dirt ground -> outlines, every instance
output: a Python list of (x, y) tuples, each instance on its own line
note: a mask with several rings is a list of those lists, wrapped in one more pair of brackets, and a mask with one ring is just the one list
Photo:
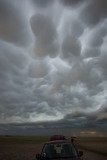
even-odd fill
[(107, 157), (107, 139), (106, 139), (102, 141), (102, 139), (99, 139), (95, 141), (94, 140), (92, 141), (93, 140), (87, 141), (83, 142), (85, 141), (81, 141), (79, 145), (77, 146), (80, 147), (83, 149), (95, 152), (96, 153), (103, 154), (101, 155), (106, 155)]
[(99, 154), (89, 151), (83, 150), (83, 154), (84, 152), (83, 156), (83, 160), (107, 160), (107, 156), (106, 156)]
[[(40, 153), (41, 149), (42, 149), (43, 143), (33, 143), (35, 142), (29, 143), (23, 143), (9, 142), (11, 143), (7, 142), (0, 142), (0, 160), (36, 160), (35, 155), (36, 157), (36, 153)], [(107, 160), (107, 157), (103, 156), (102, 155), (91, 152), (84, 150), (84, 153), (83, 160)]]
[(35, 157), (36, 153), (40, 153), (41, 149), (43, 144), (27, 143), (29, 144), (25, 143), (26, 144), (22, 143), (24, 144), (12, 143), (3, 142), (1, 143), (0, 144), (0, 160), (33, 160), (37, 159)]

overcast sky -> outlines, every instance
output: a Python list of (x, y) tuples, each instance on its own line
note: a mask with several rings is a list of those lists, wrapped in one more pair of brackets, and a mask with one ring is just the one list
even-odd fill
[(26, 133), (30, 131), (30, 133), (39, 133), (42, 129), (44, 132), (48, 129), (53, 129), (56, 131), (60, 128), (68, 128), (75, 131), (86, 130), (94, 130), (98, 131), (101, 130), (107, 133), (107, 0), (0, 0), (0, 134), (17, 133), (21, 132)]

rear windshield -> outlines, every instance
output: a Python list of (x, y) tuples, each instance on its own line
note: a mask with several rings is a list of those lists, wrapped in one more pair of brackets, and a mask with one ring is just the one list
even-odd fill
[(61, 157), (62, 158), (69, 157), (73, 157), (77, 156), (77, 152), (74, 146), (72, 145), (74, 144), (68, 143), (56, 143), (54, 144), (45, 144), (45, 145), (42, 152), (42, 157), (52, 158), (56, 158)]

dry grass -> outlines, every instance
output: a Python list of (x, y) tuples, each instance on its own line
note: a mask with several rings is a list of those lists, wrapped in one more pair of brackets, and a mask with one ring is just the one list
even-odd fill
[[(44, 143), (44, 142), (48, 140), (48, 137), (21, 137), (17, 136), (13, 137), (4, 136), (0, 137), (0, 160), (35, 160), (36, 153), (40, 153), (41, 150)], [(105, 155), (107, 155), (107, 138), (77, 138), (77, 142), (76, 143), (79, 148), (82, 148), (88, 150)]]
[(78, 146), (81, 148), (91, 151), (105, 155), (107, 155), (107, 138), (105, 137), (102, 138), (96, 137), (92, 138), (79, 138), (78, 141)]
[(42, 138), (38, 137), (0, 137), (0, 160), (35, 160), (36, 153), (40, 153), (41, 150), (43, 145), (44, 141), (46, 141), (46, 137)]
[(36, 152), (37, 154), (40, 150), (42, 145), (40, 144), (23, 144), (11, 143), (11, 144), (4, 142), (6, 143), (0, 143), (0, 160), (34, 160), (35, 158)]

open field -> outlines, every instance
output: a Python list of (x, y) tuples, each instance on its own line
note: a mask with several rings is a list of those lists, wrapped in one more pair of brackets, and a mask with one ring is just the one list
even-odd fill
[[(22, 136), (13, 136), (15, 137), (9, 136), (0, 136), (0, 160), (35, 160), (35, 157), (36, 153), (40, 153), (41, 150), (44, 142), (48, 140), (48, 137), (41, 137), (31, 136), (33, 137), (27, 136), (28, 137)], [(100, 153), (106, 155), (107, 155), (107, 138), (77, 138), (76, 143), (79, 147), (80, 149), (84, 149), (86, 160), (90, 159), (88, 157), (94, 154), (95, 155), (94, 153), (90, 153), (87, 151), (85, 151), (86, 149), (92, 151), (97, 152), (99, 158), (100, 154)], [(98, 158), (93, 158), (95, 159), (93, 160), (98, 160)], [(105, 158), (106, 160), (107, 158), (107, 157)], [(101, 157), (100, 159), (102, 160)]]
[(0, 160), (35, 160), (35, 155), (41, 151), (42, 146), (45, 141), (47, 141), (48, 138), (46, 137), (39, 137), (31, 136), (33, 137), (27, 136), (0, 136)]
[(20, 144), (14, 143), (8, 144), (5, 142), (6, 143), (1, 143), (0, 146), (0, 160), (34, 160), (35, 158), (35, 154), (38, 153), (41, 148), (41, 144), (29, 144), (25, 143), (27, 144), (22, 143), (24, 144)]
[(87, 137), (83, 138), (79, 138), (77, 139), (77, 143), (79, 147), (80, 148), (94, 152), (105, 155), (107, 156), (107, 137)]
[(24, 143), (24, 142), (29, 143), (35, 142), (36, 143), (40, 142), (44, 142), (48, 141), (48, 137), (46, 136), (11, 136), (5, 135), (7, 136), (0, 136), (0, 142), (11, 142)]

